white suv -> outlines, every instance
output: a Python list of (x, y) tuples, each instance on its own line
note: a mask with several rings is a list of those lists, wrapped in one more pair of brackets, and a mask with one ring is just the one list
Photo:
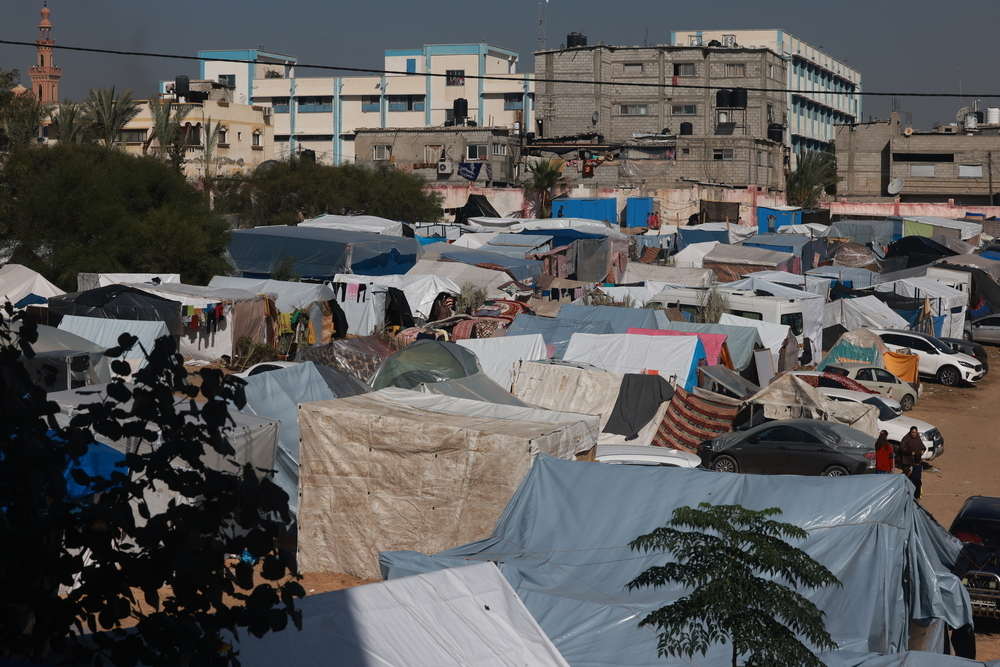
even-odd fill
[(908, 331), (871, 329), (870, 331), (879, 336), (885, 345), (892, 351), (908, 349), (914, 354), (918, 355), (918, 370), (921, 375), (931, 377), (941, 384), (947, 386), (955, 386), (960, 381), (977, 382), (985, 376), (985, 371), (978, 360), (965, 354), (955, 352), (936, 338), (922, 333)]

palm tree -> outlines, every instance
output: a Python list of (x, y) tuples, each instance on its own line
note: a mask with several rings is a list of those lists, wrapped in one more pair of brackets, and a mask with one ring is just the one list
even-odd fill
[(556, 186), (562, 176), (560, 168), (548, 160), (538, 160), (527, 167), (531, 178), (523, 186), (526, 195), (530, 198), (537, 198), (536, 214), (538, 218), (545, 218), (550, 217), (551, 213), (550, 205), (552, 188)]
[(140, 104), (132, 99), (131, 91), (125, 91), (116, 98), (114, 85), (110, 88), (91, 89), (90, 94), (83, 104), (91, 123), (94, 134), (106, 147), (110, 148), (128, 123), (140, 113)]
[(211, 169), (221, 127), (221, 121), (217, 121), (213, 128), (211, 116), (209, 117), (205, 128), (203, 144), (205, 168), (204, 183), (209, 202), (209, 209), (213, 208), (212, 175)]
[(836, 155), (830, 151), (814, 151), (810, 150), (804, 152), (799, 156), (797, 169), (789, 175), (786, 181), (786, 202), (790, 205), (809, 209), (815, 206), (824, 192), (842, 180), (837, 174)]
[(88, 129), (89, 120), (82, 105), (67, 99), (58, 105), (50, 127), (56, 138), (62, 143), (68, 143), (79, 144), (84, 143)]
[(49, 115), (49, 108), (28, 91), (21, 94), (12, 96), (0, 111), (0, 140), (4, 140), (8, 146), (26, 146), (36, 142), (38, 135), (38, 129), (42, 122)]
[(181, 124), (193, 107), (189, 106), (175, 106), (172, 99), (161, 100), (158, 96), (149, 100), (149, 106), (153, 121), (153, 128), (143, 145), (144, 154), (155, 137), (158, 143), (158, 153), (161, 158), (165, 156), (167, 149), (178, 141)]

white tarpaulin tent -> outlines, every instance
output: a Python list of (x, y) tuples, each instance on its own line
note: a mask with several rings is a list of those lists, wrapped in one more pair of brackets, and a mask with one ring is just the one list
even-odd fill
[(383, 235), (396, 236), (403, 236), (403, 223), (375, 216), (362, 215), (358, 216), (348, 216), (324, 214), (313, 219), (300, 222), (299, 227), (312, 227), (350, 231), (375, 233)]
[(0, 270), (0, 295), (3, 301), (10, 301), (12, 305), (17, 303), (22, 299), (32, 294), (45, 298), (62, 295), (66, 293), (38, 273), (24, 266), (17, 264), (6, 264)]
[(460, 285), (448, 277), (433, 275), (391, 275), (374, 277), (362, 276), (351, 274), (339, 274), (334, 278), (334, 282), (363, 283), (396, 288), (402, 291), (410, 308), (413, 317), (430, 320), (435, 299), (440, 293), (446, 292), (458, 297), (461, 291)]
[(170, 335), (165, 323), (157, 321), (125, 320), (118, 320), (68, 315), (60, 320), (58, 329), (74, 334), (103, 348), (117, 347), (119, 338), (124, 332), (138, 337), (138, 342), (122, 359), (129, 363), (133, 372), (145, 366), (146, 362), (143, 349), (151, 353), (156, 339)]
[(132, 273), (78, 273), (78, 284), (77, 291), (83, 291), (116, 284), (126, 284), (149, 283), (153, 284), (174, 283), (181, 283), (180, 274)]
[(492, 338), (458, 340), (457, 344), (469, 350), (475, 354), (485, 374), (506, 390), (510, 389), (517, 368), (521, 361), (530, 361), (546, 359), (548, 355), (544, 339), (541, 334), (524, 335)]
[(744, 290), (758, 290), (769, 293), (775, 297), (801, 300), (803, 325), (803, 339), (809, 339), (814, 360), (821, 356), (822, 344), (822, 333), (823, 311), (826, 299), (818, 295), (798, 289), (765, 281), (759, 278), (751, 277), (725, 285), (721, 289), (725, 291)]
[(824, 328), (839, 324), (843, 326), (849, 331), (864, 328), (897, 329), (909, 329), (910, 324), (883, 302), (873, 296), (866, 296), (855, 298), (842, 298), (824, 305)]
[(258, 639), (248, 632), (232, 643), (244, 667), (334, 664), (357, 667), (374, 666), (441, 667), (445, 665), (487, 667), (569, 667), (496, 566), (491, 563), (479, 563), (314, 595), (295, 602), (302, 616), (302, 631), (271, 632)]
[(276, 307), (280, 313), (293, 313), (297, 310), (306, 309), (315, 302), (329, 301), (334, 298), (333, 289), (328, 285), (322, 284), (222, 276), (214, 276), (208, 286), (212, 288), (233, 288), (255, 293), (273, 295)]
[(719, 243), (719, 241), (707, 241), (709, 242), (693, 243), (672, 256), (673, 266), (679, 268), (703, 268), (703, 263), (704, 257), (710, 253)]
[(879, 412), (875, 406), (861, 403), (836, 401), (828, 398), (801, 379), (791, 374), (786, 374), (776, 378), (773, 382), (756, 394), (746, 399), (746, 403), (763, 407), (763, 415), (769, 419), (813, 419), (839, 422), (870, 435), (874, 438), (879, 434), (878, 418)]
[(378, 552), (391, 549), (409, 549), (432, 552), (489, 536), (500, 514), (529, 469), (537, 452), (568, 460), (596, 445), (599, 418), (388, 388), (371, 394), (301, 405), (299, 412), (300, 438), (298, 567), (303, 571), (336, 571), (363, 577), (379, 577)]
[(575, 333), (571, 338), (563, 360), (587, 363), (612, 372), (625, 373), (645, 373), (652, 371), (690, 391), (697, 383), (697, 364), (706, 358), (704, 347), (697, 336), (651, 336), (636, 334), (587, 334)]
[(877, 292), (887, 292), (918, 299), (929, 298), (932, 316), (945, 316), (939, 337), (961, 338), (963, 334), (966, 308), (968, 304), (968, 294), (928, 277), (913, 277), (880, 284), (874, 287)]
[(720, 317), (719, 324), (724, 325), (751, 327), (758, 331), (763, 347), (770, 351), (775, 371), (791, 370), (788, 368), (784, 368), (781, 362), (782, 351), (790, 355), (793, 364), (798, 358), (798, 344), (789, 326), (781, 324), (752, 319), (725, 313)]
[(690, 268), (680, 268), (650, 265), (629, 261), (622, 279), (622, 283), (635, 283), (648, 281), (694, 287), (709, 287), (713, 282), (714, 274), (710, 269)]
[(812, 293), (828, 299), (831, 282), (829, 278), (812, 275), (805, 275), (793, 274), (782, 271), (758, 271), (746, 274), (742, 277), (748, 278), (753, 277)]
[(462, 234), (460, 238), (452, 244), (456, 246), (476, 249), (481, 247), (500, 234), (500, 232), (475, 232)]
[(483, 268), (458, 262), (445, 262), (421, 258), (407, 273), (406, 276), (427, 275), (448, 279), (460, 287), (468, 283), (485, 290), (487, 299), (506, 298), (510, 297), (499, 288), (512, 280), (511, 276), (505, 272)]

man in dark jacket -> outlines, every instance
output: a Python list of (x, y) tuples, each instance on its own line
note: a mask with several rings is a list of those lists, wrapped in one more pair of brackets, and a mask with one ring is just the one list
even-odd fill
[(923, 469), (922, 462), (922, 456), (926, 449), (920, 437), (917, 426), (912, 426), (907, 435), (902, 438), (899, 445), (899, 450), (896, 460), (898, 466), (914, 485), (915, 489), (914, 497), (920, 500), (921, 494), (922, 482), (921, 478)]

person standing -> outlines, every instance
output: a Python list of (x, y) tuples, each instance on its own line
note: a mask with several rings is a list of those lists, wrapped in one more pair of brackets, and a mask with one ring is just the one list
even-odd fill
[(892, 446), (888, 440), (888, 431), (882, 430), (879, 434), (878, 438), (875, 443), (876, 465), (876, 474), (888, 474), (892, 472), (894, 465), (894, 461), (895, 455)]
[(916, 500), (921, 498), (923, 464), (922, 463), (922, 456), (926, 449), (920, 437), (917, 426), (912, 426), (907, 434), (900, 441), (897, 463), (903, 472), (913, 484), (915, 488), (914, 496)]

